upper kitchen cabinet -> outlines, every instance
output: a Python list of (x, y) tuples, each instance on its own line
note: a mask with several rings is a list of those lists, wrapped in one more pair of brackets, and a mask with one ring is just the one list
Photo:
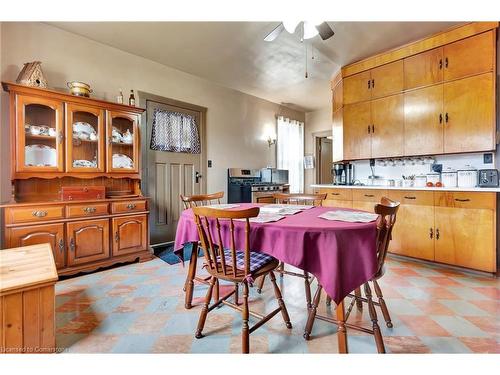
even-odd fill
[(454, 81), (444, 84), (444, 153), (487, 151), (495, 149), (495, 102), (493, 77), (493, 73), (486, 73), (484, 74)]
[(21, 95), (16, 95), (15, 98), (17, 111), (16, 116), (11, 116), (12, 125), (11, 129), (15, 129), (16, 146), (14, 151), (15, 155), (13, 162), (13, 172), (60, 172), (64, 170), (63, 160), (64, 150), (63, 103), (60, 101), (37, 96)]
[(399, 93), (403, 91), (403, 61), (400, 60), (395, 62), (378, 67), (371, 70), (371, 99), (374, 99), (390, 95)]
[(372, 124), (371, 119), (371, 104), (369, 101), (355, 104), (347, 105), (343, 108), (343, 143), (344, 159), (348, 160), (357, 159), (363, 159), (370, 158), (372, 154), (371, 149), (371, 128)]
[(371, 101), (371, 120), (372, 124), (371, 139), (371, 158), (393, 157), (398, 156), (403, 154), (403, 148), (404, 124), (403, 95), (399, 94)]
[(432, 50), (415, 55), (404, 59), (404, 89), (406, 90), (431, 85), (442, 82), (443, 78), (443, 48), (437, 48)]
[(486, 72), (492, 71), (494, 66), (495, 52), (495, 34), (494, 29), (490, 31), (461, 40), (444, 46), (444, 80), (446, 81)]
[(370, 71), (366, 71), (345, 78), (343, 81), (343, 103), (344, 105), (370, 100), (371, 98), (371, 76)]

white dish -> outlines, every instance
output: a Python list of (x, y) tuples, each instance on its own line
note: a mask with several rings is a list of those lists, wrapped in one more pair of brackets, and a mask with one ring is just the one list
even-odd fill
[(73, 123), (73, 132), (78, 133), (85, 133), (89, 135), (93, 133), (96, 133), (96, 131), (93, 126), (88, 123), (84, 122), (77, 122)]
[(78, 159), (73, 161), (73, 167), (93, 168), (96, 168), (97, 166), (96, 161), (93, 161), (81, 159)]
[(112, 161), (113, 168), (121, 168), (132, 169), (133, 167), (133, 161), (128, 156), (121, 154), (113, 154)]
[(57, 164), (57, 158), (56, 149), (45, 145), (34, 144), (36, 145), (31, 145), (25, 146), (25, 165), (32, 166), (44, 166), (55, 167)]

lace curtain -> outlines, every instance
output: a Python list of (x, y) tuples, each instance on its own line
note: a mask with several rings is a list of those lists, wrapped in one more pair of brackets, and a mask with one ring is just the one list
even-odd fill
[(201, 154), (201, 149), (199, 135), (197, 125), (193, 116), (183, 113), (156, 109), (153, 114), (153, 120), (151, 142), (150, 147), (152, 150), (172, 152), (179, 152), (195, 154)]
[(277, 122), (277, 168), (282, 169), (287, 169), (289, 172), (290, 193), (302, 193), (304, 189), (304, 167), (303, 163), (304, 153), (304, 123), (279, 116)]

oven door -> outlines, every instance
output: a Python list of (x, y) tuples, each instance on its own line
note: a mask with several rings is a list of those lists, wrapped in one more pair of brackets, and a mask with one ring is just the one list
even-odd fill
[(252, 201), (251, 185), (239, 184), (229, 184), (228, 189), (228, 203), (251, 203)]

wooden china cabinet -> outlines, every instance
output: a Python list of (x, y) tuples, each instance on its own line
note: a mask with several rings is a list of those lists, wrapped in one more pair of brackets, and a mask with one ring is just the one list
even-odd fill
[[(4, 210), (5, 247), (9, 248), (44, 243), (51, 244), (59, 275), (73, 274), (84, 271), (91, 271), (116, 263), (152, 259), (152, 252), (149, 246), (149, 207), (147, 198), (143, 196), (140, 187), (140, 150), (139, 117), (144, 109), (95, 99), (75, 96), (57, 91), (29, 87), (11, 83), (3, 83), (3, 87), (10, 95), (11, 167), (12, 195), (10, 202), (1, 206)], [(84, 193), (94, 190), (104, 192), (84, 199), (62, 195), (63, 187), (80, 189)]]

